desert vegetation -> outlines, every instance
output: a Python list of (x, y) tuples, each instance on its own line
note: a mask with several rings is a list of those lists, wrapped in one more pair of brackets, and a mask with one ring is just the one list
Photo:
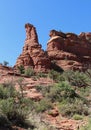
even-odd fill
[[(52, 79), (53, 83), (50, 85), (36, 85), (35, 87), (38, 92), (42, 93), (43, 97), (41, 100), (37, 101), (24, 97), (23, 90), (24, 85), (23, 82), (23, 78), (20, 79), (16, 81), (19, 85), (20, 89), (20, 91), (16, 91), (15, 87), (15, 82), (6, 82), (2, 84), (0, 84), (0, 127), (3, 128), (9, 129), (13, 130), (15, 125), (16, 126), (21, 127), (27, 130), (57, 130), (56, 126), (52, 126), (43, 122), (41, 118), (43, 113), (48, 112), (46, 113), (50, 115), (52, 110), (56, 107), (57, 107), (59, 114), (70, 119), (79, 120), (83, 120), (87, 117), (88, 121), (91, 115), (91, 108), (90, 110), (91, 104), (91, 70), (87, 70), (86, 72), (72, 71), (59, 72), (52, 70), (47, 74), (45, 74), (41, 72), (37, 74), (31, 69), (29, 68), (25, 71), (23, 67), (20, 67), (19, 69), (21, 73), (26, 75), (33, 78), (35, 77), (39, 78), (43, 77), (45, 78), (47, 77)], [(87, 128), (91, 128), (91, 124), (87, 124), (87, 126), (82, 127), (81, 130), (85, 130)]]

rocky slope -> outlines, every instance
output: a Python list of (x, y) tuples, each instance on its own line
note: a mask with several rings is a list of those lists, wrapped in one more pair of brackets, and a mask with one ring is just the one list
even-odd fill
[[(58, 109), (55, 105), (54, 103), (55, 108), (54, 106), (50, 111), (50, 114), (49, 111), (46, 111), (41, 114), (38, 115), (38, 114), (33, 115), (33, 119), (31, 119), (39, 125), (39, 129), (38, 130), (40, 130), (40, 129), (41, 128), (41, 130), (43, 130), (41, 127), (41, 122), (42, 124), (46, 124), (48, 126), (53, 126), (53, 128), (56, 128), (52, 130), (78, 130), (76, 129), (80, 127), (80, 126), (84, 126), (88, 123), (87, 122), (86, 120), (78, 120), (70, 119), (65, 117), (60, 114)], [(38, 89), (37, 91), (36, 86), (49, 86), (53, 84), (53, 80), (48, 77), (44, 78), (38, 78), (35, 80), (34, 81), (33, 77), (29, 78), (23, 77), (23, 84), (22, 82), (23, 87), (23, 91), (24, 97), (29, 98), (36, 101), (37, 102), (44, 98), (45, 97), (41, 94), (43, 93), (38, 92)], [(20, 92), (21, 92), (20, 89), (19, 85), (17, 81), (19, 81), (21, 79), (21, 75), (17, 76), (16, 73), (13, 75), (13, 69), (9, 67), (0, 65), (0, 84), (14, 83), (15, 85), (16, 90)], [(12, 130), (24, 130), (26, 129), (16, 126), (12, 126)], [(4, 130), (4, 128), (0, 126), (0, 130)], [(8, 128), (5, 128), (5, 130), (8, 130)]]

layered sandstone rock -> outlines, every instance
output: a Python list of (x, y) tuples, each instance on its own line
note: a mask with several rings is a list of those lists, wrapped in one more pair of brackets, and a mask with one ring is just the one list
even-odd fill
[(59, 67), (60, 67), (64, 70), (69, 69), (77, 70), (77, 69), (81, 70), (85, 70), (89, 68), (91, 68), (91, 33), (82, 33), (79, 35), (77, 35), (73, 33), (67, 33), (59, 32), (55, 30), (51, 30), (49, 35), (50, 37), (50, 38), (47, 44), (47, 53), (46, 53), (43, 51), (41, 46), (38, 41), (38, 38), (35, 27), (32, 25), (28, 23), (29, 24), (25, 24), (26, 33), (26, 37), (25, 42), (22, 53), (18, 58), (16, 62), (15, 67), (16, 68), (21, 65), (22, 65), (26, 68), (28, 67), (32, 67), (36, 72), (40, 71), (45, 72), (49, 70), (50, 69), (52, 69), (54, 61)]
[(26, 68), (28, 67), (32, 67), (36, 72), (40, 71), (44, 72), (48, 70), (49, 68), (50, 70), (50, 61), (46, 53), (42, 50), (41, 46), (38, 41), (38, 38), (35, 27), (32, 25), (28, 23), (29, 24), (25, 24), (26, 33), (26, 37), (25, 44), (23, 48), (22, 54), (19, 56), (16, 62), (15, 67), (16, 68), (21, 65), (22, 65)]
[(71, 33), (65, 33), (65, 34), (61, 32), (57, 32), (56, 30), (51, 30), (49, 36), (50, 36), (50, 40), (48, 41), (47, 48), (48, 55), (51, 61), (55, 61), (57, 64), (58, 65), (64, 69), (65, 71), (65, 69), (69, 69), (78, 70), (76, 69), (84, 70), (90, 68), (91, 68), (91, 33), (82, 33), (79, 35), (78, 35)]

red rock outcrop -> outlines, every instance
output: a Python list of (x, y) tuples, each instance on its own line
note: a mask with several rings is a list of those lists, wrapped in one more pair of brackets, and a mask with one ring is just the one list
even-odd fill
[(77, 70), (77, 69), (81, 70), (85, 70), (89, 68), (91, 68), (91, 33), (82, 33), (79, 35), (78, 35), (71, 33), (65, 33), (59, 32), (55, 30), (51, 30), (49, 36), (50, 36), (50, 40), (48, 41), (47, 48), (47, 52), (49, 57), (51, 61), (55, 61), (57, 65), (63, 68), (64, 70), (69, 69)]
[[(22, 53), (18, 58), (16, 62), (15, 67), (16, 68), (21, 65), (23, 65), (25, 68), (30, 67), (31, 67), (37, 72), (41, 71), (44, 72), (48, 71), (51, 67), (52, 70), (53, 64), (54, 62), (60, 67), (64, 70), (69, 69), (77, 70), (77, 69), (81, 70), (85, 70), (89, 68), (91, 68), (91, 33), (83, 33), (83, 32), (79, 35), (77, 35), (73, 33), (67, 33), (59, 32), (55, 30), (51, 30), (49, 35), (50, 37), (50, 38), (47, 45), (47, 53), (43, 51), (42, 47), (41, 46), (38, 41), (38, 38), (37, 33), (35, 27), (31, 24), (27, 23), (29, 24), (25, 24), (26, 33), (26, 37), (25, 42)], [(52, 61), (52, 65), (51, 63)]]
[(16, 62), (15, 67), (16, 68), (21, 65), (22, 65), (26, 68), (28, 67), (32, 67), (36, 72), (40, 71), (45, 72), (49, 69), (50, 69), (50, 60), (47, 55), (43, 50), (41, 47), (41, 46), (38, 41), (38, 38), (35, 27), (31, 24), (27, 23), (29, 24), (25, 24), (26, 34), (25, 45), (24, 45), (22, 53), (18, 58)]

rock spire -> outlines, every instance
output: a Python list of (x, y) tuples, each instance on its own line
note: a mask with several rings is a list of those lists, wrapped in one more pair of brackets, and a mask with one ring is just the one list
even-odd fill
[(21, 65), (23, 65), (25, 69), (26, 68), (31, 67), (37, 72), (41, 71), (44, 72), (46, 72), (49, 68), (50, 70), (50, 61), (47, 54), (45, 52), (42, 48), (43, 47), (39, 44), (38, 40), (38, 36), (36, 30), (36, 29), (32, 24), (26, 23), (28, 24), (25, 24), (26, 33), (26, 37), (24, 45), (22, 52), (19, 57), (18, 57), (16, 62), (15, 67), (16, 68)]

